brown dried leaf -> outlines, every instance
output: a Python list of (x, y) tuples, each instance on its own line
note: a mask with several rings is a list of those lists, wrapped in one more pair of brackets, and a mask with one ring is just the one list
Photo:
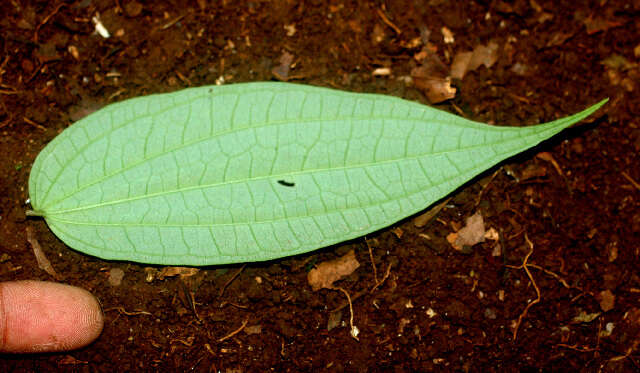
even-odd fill
[(182, 278), (184, 278), (192, 276), (199, 272), (199, 268), (187, 267), (164, 267), (157, 275), (158, 280), (162, 280), (166, 277), (170, 277), (179, 276)]
[(46, 256), (35, 236), (32, 226), (26, 226), (26, 239), (31, 245), (39, 267), (41, 269), (57, 280), (61, 280), (62, 278), (56, 271)]
[(279, 57), (280, 64), (272, 69), (272, 73), (278, 80), (285, 81), (289, 80), (289, 74), (294, 57), (294, 56), (286, 51)]
[(451, 68), (451, 77), (455, 79), (462, 79), (468, 70), (468, 67), (472, 57), (473, 52), (468, 51), (466, 52), (458, 52), (454, 57)]
[(431, 103), (438, 103), (455, 97), (456, 89), (451, 86), (451, 79), (449, 75), (447, 67), (442, 63), (436, 54), (428, 50), (424, 49), (424, 58), (422, 61), (422, 65), (412, 69), (411, 74), (415, 86), (423, 92)]
[(314, 291), (324, 288), (329, 289), (333, 289), (334, 287), (333, 283), (353, 273), (360, 265), (358, 261), (356, 260), (354, 251), (352, 250), (343, 256), (334, 260), (327, 261), (319, 264), (308, 273), (308, 282)]
[(615, 295), (609, 290), (604, 290), (606, 291), (602, 291), (597, 295), (597, 299), (603, 312), (607, 312), (613, 309), (614, 308), (615, 300)]
[(447, 236), (447, 239), (452, 246), (458, 251), (462, 251), (464, 246), (472, 246), (478, 243), (485, 241), (485, 228), (483, 218), (479, 211), (466, 219), (466, 225), (456, 233), (452, 233)]
[(487, 68), (490, 68), (497, 62), (498, 58), (499, 45), (493, 41), (486, 45), (479, 45), (475, 47), (473, 51), (459, 52), (454, 56), (451, 68), (451, 77), (455, 79), (462, 79), (468, 71), (472, 71), (483, 65)]
[(474, 70), (483, 65), (487, 68), (491, 68), (496, 61), (497, 63), (499, 46), (496, 42), (491, 41), (486, 45), (479, 45), (474, 48), (472, 56), (469, 62), (468, 70), (470, 71)]
[(593, 321), (595, 319), (601, 314), (600, 312), (587, 314), (585, 311), (581, 311), (579, 315), (575, 316), (572, 320), (573, 322), (580, 323), (589, 323)]
[(423, 91), (430, 103), (435, 104), (455, 97), (456, 92), (456, 88), (452, 87), (450, 78), (426, 78), (414, 77), (414, 83), (417, 88)]

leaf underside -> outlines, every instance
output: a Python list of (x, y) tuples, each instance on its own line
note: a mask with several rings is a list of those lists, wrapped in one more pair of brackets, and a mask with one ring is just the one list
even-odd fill
[(390, 96), (351, 93), (295, 84), (266, 82), (192, 88), (173, 93), (145, 96), (112, 104), (70, 126), (46, 146), (33, 165), (29, 181), (30, 200), (36, 213), (43, 216), (54, 233), (72, 248), (101, 258), (171, 265), (205, 265), (267, 260), (302, 253), (367, 234), (392, 224), (429, 206), (487, 168), (548, 138), (597, 110), (605, 101), (570, 117), (531, 127), (497, 127), (471, 121), (442, 111)]

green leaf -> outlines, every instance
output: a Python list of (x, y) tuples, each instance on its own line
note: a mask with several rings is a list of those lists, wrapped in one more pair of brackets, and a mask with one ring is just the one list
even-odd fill
[(105, 107), (70, 126), (46, 146), (33, 165), (29, 181), (29, 191), (34, 215), (42, 215), (54, 233), (72, 248), (101, 258), (174, 265), (205, 265), (267, 260), (306, 252), (373, 232), (422, 210), (485, 169), (548, 138), (597, 110), (606, 100), (570, 117), (531, 127), (497, 127), (475, 122), (423, 105), (388, 96), (351, 93), (309, 86), (267, 82), (204, 87), (131, 99)]

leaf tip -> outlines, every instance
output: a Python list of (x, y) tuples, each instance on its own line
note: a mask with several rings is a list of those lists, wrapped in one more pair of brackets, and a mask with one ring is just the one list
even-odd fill
[(609, 97), (603, 99), (597, 103), (580, 112), (573, 116), (578, 117), (580, 117), (580, 120), (585, 118), (589, 116), (593, 113), (597, 111), (601, 107), (609, 101)]

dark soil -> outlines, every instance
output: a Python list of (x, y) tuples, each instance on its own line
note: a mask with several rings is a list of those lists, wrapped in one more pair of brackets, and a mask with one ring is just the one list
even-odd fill
[[(640, 156), (640, 2), (627, 0), (575, 1), (528, 0), (451, 2), (438, 0), (361, 1), (335, 0), (291, 1), (58, 1), (4, 1), (0, 26), (0, 149), (0, 279), (54, 279), (39, 268), (24, 229), (30, 225), (63, 282), (89, 289), (101, 300), (106, 316), (105, 330), (97, 341), (82, 350), (57, 354), (1, 357), (0, 371), (218, 371), (222, 372), (299, 371), (637, 371), (640, 367)], [(241, 266), (203, 268), (192, 277), (156, 277), (161, 268), (123, 262), (108, 262), (73, 251), (56, 238), (42, 220), (25, 218), (29, 167), (41, 149), (70, 123), (109, 103), (145, 94), (211, 84), (280, 79), (352, 91), (384, 93), (426, 103), (425, 91), (411, 81), (412, 71), (436, 59), (446, 73), (456, 54), (493, 42), (499, 46), (496, 63), (480, 67), (453, 81), (458, 94), (436, 106), (476, 120), (503, 125), (528, 125), (570, 114), (609, 96), (611, 101), (589, 121), (488, 172), (457, 191), (435, 219), (420, 229), (410, 219), (363, 239), (293, 258)], [(306, 274), (313, 265), (339, 256), (354, 248), (361, 267), (339, 284), (353, 299), (353, 321), (360, 331), (358, 342), (349, 333), (350, 314), (344, 293), (333, 290), (311, 291)], [(445, 238), (464, 224), (464, 219), (480, 210), (487, 226), (500, 236), (457, 252)], [(99, 15), (111, 38), (95, 35), (92, 17)], [(108, 278), (113, 267), (125, 271), (121, 285), (110, 285)], [(443, 26), (452, 32), (455, 41), (445, 44)], [(372, 75), (376, 68), (389, 68), (390, 74)], [(369, 291), (385, 274), (389, 276), (373, 291)], [(328, 320), (338, 321), (337, 327), (328, 330)], [(243, 331), (224, 339), (244, 324)]]

